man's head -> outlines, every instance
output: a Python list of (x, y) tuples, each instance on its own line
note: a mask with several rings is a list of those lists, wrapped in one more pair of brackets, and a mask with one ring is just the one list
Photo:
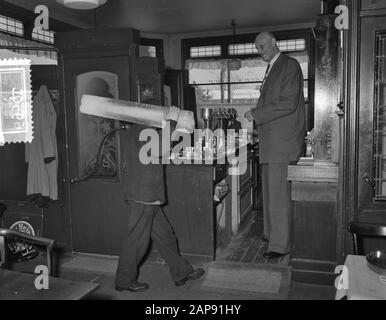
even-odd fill
[(255, 45), (259, 52), (259, 53), (264, 61), (267, 62), (271, 61), (274, 58), (276, 54), (280, 52), (277, 46), (276, 40), (272, 33), (268, 32), (262, 32), (256, 37), (255, 41)]

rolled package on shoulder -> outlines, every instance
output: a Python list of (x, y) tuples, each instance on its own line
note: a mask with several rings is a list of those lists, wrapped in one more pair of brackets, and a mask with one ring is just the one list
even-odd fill
[[(81, 113), (106, 118), (128, 122), (136, 123), (150, 126), (158, 128), (163, 128), (166, 124), (164, 117), (164, 113), (167, 109), (167, 107), (142, 103), (133, 101), (108, 98), (90, 95), (83, 95), (81, 100), (80, 111)], [(185, 110), (180, 110), (178, 120), (177, 119), (176, 131), (187, 133), (192, 133), (195, 127), (195, 124), (193, 112)]]

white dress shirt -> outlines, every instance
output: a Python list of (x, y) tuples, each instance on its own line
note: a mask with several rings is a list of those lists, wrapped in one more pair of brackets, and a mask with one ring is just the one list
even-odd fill
[(269, 73), (270, 72), (274, 64), (277, 60), (281, 53), (282, 52), (278, 52), (271, 60), (269, 63), (270, 67), (267, 73), (267, 77)]
[(270, 70), (271, 72), (272, 67), (280, 55), (282, 53), (280, 52), (276, 54), (270, 61), (267, 66), (267, 68), (264, 78), (262, 82), (262, 84), (260, 88), (261, 91), (263, 87), (266, 79), (268, 77)]

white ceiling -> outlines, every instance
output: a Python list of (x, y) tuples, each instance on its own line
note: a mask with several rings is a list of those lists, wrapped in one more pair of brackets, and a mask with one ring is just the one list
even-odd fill
[[(231, 20), (235, 19), (237, 28), (257, 28), (263, 26), (267, 26), (298, 24), (315, 22), (320, 10), (320, 0), (108, 0), (108, 2), (97, 10), (97, 22), (100, 26), (123, 27), (131, 27), (148, 33), (172, 34), (231, 29)], [(48, 6), (52, 17), (81, 27), (92, 27), (94, 23), (94, 12), (69, 9), (57, 4), (55, 0), (5, 0), (12, 3), (32, 10), (37, 4), (44, 4)]]

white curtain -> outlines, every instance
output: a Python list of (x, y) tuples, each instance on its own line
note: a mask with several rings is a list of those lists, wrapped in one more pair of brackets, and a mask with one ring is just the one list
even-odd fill
[[(217, 60), (209, 59), (187, 59), (185, 65), (185, 69), (188, 70), (194, 69), (209, 70), (216, 70), (220, 69), (222, 65), (227, 63), (233, 59), (221, 59)], [(241, 68), (255, 68), (255, 67), (259, 68), (261, 67), (265, 69), (267, 64), (267, 63), (263, 61), (260, 57), (255, 57), (253, 58), (234, 59), (241, 62)], [(304, 51), (305, 52), (293, 52), (283, 53), (289, 56), (296, 58), (300, 64), (308, 63), (309, 59), (308, 53)]]

